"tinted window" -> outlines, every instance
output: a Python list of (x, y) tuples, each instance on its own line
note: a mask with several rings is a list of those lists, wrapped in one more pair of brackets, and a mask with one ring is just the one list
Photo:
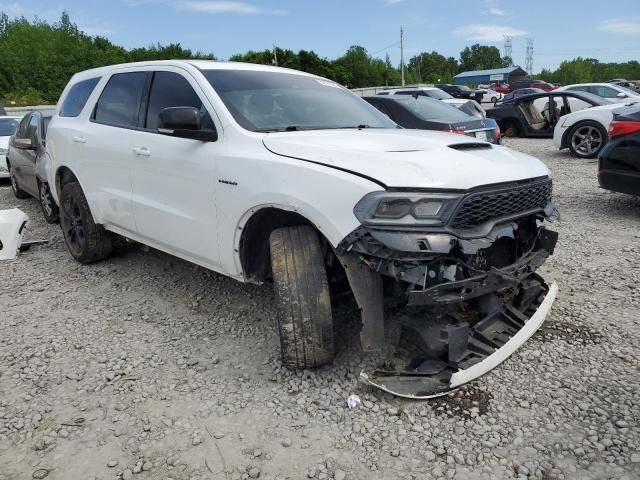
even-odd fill
[(72, 86), (67, 95), (61, 107), (59, 115), (62, 117), (77, 117), (83, 109), (89, 97), (100, 79), (101, 78), (94, 78), (82, 81), (81, 81)]
[(444, 102), (426, 97), (419, 97), (411, 100), (403, 100), (401, 104), (422, 120), (435, 120), (458, 121), (470, 120), (470, 116), (458, 109)]
[(390, 118), (393, 118), (392, 114), (384, 104), (384, 103), (372, 101), (367, 100), (368, 102), (381, 112)]
[(51, 117), (47, 117), (49, 116), (43, 118), (44, 129), (43, 134), (43, 138), (46, 138), (46, 133), (48, 129), (49, 124), (51, 120)]
[(0, 118), (0, 136), (10, 136), (14, 134), (19, 124), (19, 120), (11, 118)]
[(202, 102), (188, 81), (182, 76), (176, 73), (170, 72), (155, 72), (149, 98), (145, 125), (147, 129), (151, 129), (156, 130), (159, 126), (159, 114), (164, 108), (173, 107), (193, 107), (199, 109), (201, 113), (201, 120), (202, 128), (209, 129), (214, 129), (213, 124), (208, 113), (204, 107)]
[(38, 141), (39, 116), (35, 115), (32, 115), (26, 129), (26, 133), (25, 138), (30, 138), (33, 146), (37, 145)]
[(619, 92), (612, 88), (604, 86), (592, 86), (591, 89), (592, 93), (605, 98), (615, 98)]
[(111, 77), (104, 89), (96, 105), (93, 117), (96, 122), (123, 127), (137, 127), (141, 99), (145, 83), (147, 76), (147, 72), (133, 72), (129, 73), (116, 74)]
[(28, 127), (32, 114), (27, 114), (20, 122), (19, 126), (17, 129), (16, 134), (16, 138), (26, 138), (27, 127)]
[(282, 131), (300, 129), (356, 128), (361, 125), (377, 128), (396, 128), (396, 125), (361, 98), (332, 81), (305, 75), (267, 71), (229, 70), (203, 70), (204, 75), (211, 84), (237, 122), (246, 129), (254, 131)]

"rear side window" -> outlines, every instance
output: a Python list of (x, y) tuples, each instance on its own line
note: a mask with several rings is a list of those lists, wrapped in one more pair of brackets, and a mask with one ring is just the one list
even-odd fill
[(137, 128), (141, 100), (148, 72), (132, 72), (128, 73), (115, 74), (110, 78), (101, 95), (96, 105), (93, 116), (93, 120), (99, 123), (120, 127)]
[(203, 129), (213, 129), (213, 123), (200, 98), (187, 80), (179, 74), (172, 72), (155, 72), (149, 97), (149, 101), (147, 109), (145, 128), (155, 130), (159, 127), (159, 116), (161, 111), (166, 108), (173, 107), (193, 107), (200, 110), (201, 118), (201, 124)]
[(77, 117), (83, 109), (87, 101), (100, 79), (99, 77), (81, 81), (73, 85), (69, 91), (61, 107), (59, 116), (64, 117)]

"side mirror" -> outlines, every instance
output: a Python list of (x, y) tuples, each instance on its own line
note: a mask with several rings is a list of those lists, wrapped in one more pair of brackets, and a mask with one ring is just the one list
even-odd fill
[(193, 107), (169, 107), (162, 110), (159, 115), (160, 122), (159, 123), (158, 132), (162, 134), (181, 138), (185, 138), (206, 141), (216, 141), (218, 137), (216, 131), (207, 129), (203, 130), (201, 124), (200, 110)]
[(33, 149), (36, 147), (32, 144), (32, 140), (29, 138), (15, 138), (14, 140), (14, 144), (17, 148), (27, 150)]
[(625, 93), (621, 92), (617, 94), (617, 97), (620, 98), (626, 98), (629, 96)]

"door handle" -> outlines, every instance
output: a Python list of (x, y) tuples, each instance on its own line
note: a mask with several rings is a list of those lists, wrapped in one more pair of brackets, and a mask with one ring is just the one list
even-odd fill
[(86, 138), (82, 136), (73, 136), (72, 139), (75, 143), (79, 143), (83, 144), (86, 143)]
[(147, 157), (151, 155), (151, 154), (150, 150), (145, 147), (134, 147), (133, 150), (134, 154), (138, 156), (145, 156)]

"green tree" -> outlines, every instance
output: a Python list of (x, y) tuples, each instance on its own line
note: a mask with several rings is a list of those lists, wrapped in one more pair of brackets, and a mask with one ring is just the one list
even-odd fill
[(470, 47), (466, 47), (460, 54), (460, 59), (459, 72), (468, 71), (490, 69), (500, 68), (509, 66), (509, 59), (503, 59), (500, 54), (500, 50), (493, 46), (486, 46), (478, 44), (475, 44)]
[(456, 59), (452, 57), (447, 58), (437, 52), (433, 51), (429, 53), (425, 52), (411, 58), (408, 65), (409, 70), (417, 76), (419, 82), (426, 82), (433, 83), (440, 82), (447, 83), (451, 82), (458, 70), (458, 63)]

